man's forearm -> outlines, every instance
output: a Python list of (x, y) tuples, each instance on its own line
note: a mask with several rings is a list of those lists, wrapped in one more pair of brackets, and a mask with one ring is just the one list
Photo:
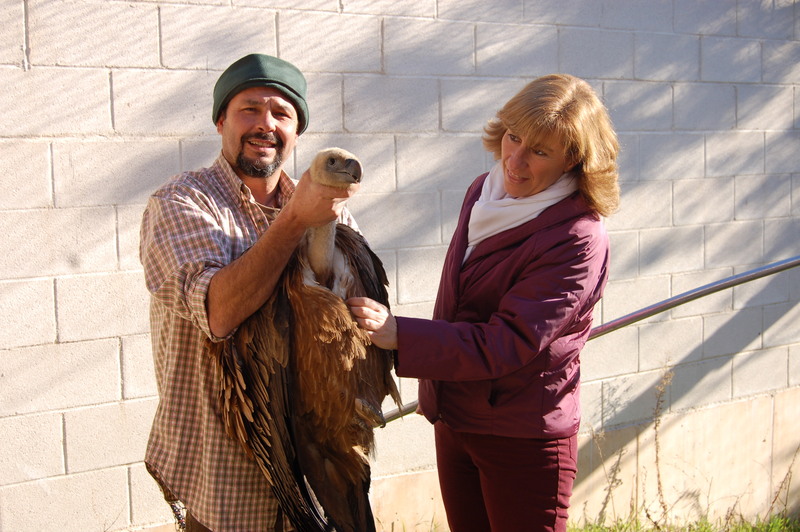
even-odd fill
[(250, 249), (237, 259), (217, 272), (211, 279), (206, 300), (209, 324), (212, 334), (218, 337), (224, 337), (260, 308), (272, 294), (282, 273), (292, 254), (303, 237), (305, 230), (300, 224), (295, 223), (286, 216), (279, 216), (268, 229)]

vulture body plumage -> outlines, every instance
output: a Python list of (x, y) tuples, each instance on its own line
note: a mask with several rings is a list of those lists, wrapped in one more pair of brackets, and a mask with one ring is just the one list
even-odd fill
[[(344, 302), (347, 297), (368, 296), (388, 306), (387, 279), (381, 261), (369, 248), (364, 238), (349, 226), (335, 223), (309, 230), (284, 271), (273, 294), (259, 311), (245, 321), (229, 341), (207, 344), (219, 374), (221, 386), (220, 411), (228, 433), (255, 460), (267, 478), (285, 513), (298, 531), (368, 532), (376, 530), (368, 496), (370, 477), (369, 456), (374, 444), (373, 429), (384, 423), (380, 405), (388, 394), (400, 405), (400, 397), (391, 374), (392, 352), (373, 347), (366, 332), (358, 327)], [(346, 187), (361, 180), (361, 165), (353, 155), (336, 147), (320, 151), (310, 166), (311, 179), (330, 186)]]

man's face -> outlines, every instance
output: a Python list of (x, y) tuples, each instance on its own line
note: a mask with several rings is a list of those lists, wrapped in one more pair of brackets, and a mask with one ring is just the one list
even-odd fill
[(298, 118), (296, 110), (290, 101), (278, 90), (270, 87), (253, 87), (244, 90), (235, 95), (228, 104), (217, 123), (217, 130), (222, 136), (222, 153), (240, 178), (266, 178), (281, 170), (284, 163), (291, 154), (296, 144), (298, 123)]

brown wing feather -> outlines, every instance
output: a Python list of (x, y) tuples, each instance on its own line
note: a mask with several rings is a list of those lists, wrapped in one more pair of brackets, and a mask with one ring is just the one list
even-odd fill
[[(303, 284), (305, 261), (301, 249), (289, 263), (273, 295), (260, 310), (241, 325), (231, 341), (207, 346), (219, 369), (221, 414), (229, 435), (240, 443), (247, 454), (254, 458), (270, 483), (285, 512), (298, 530), (310, 532), (328, 530), (363, 532), (375, 529), (368, 498), (370, 478), (369, 456), (374, 444), (373, 427), (383, 422), (381, 407), (384, 398), (390, 394), (399, 405), (400, 399), (391, 373), (392, 353), (372, 346), (366, 333), (357, 326), (344, 302), (324, 286)], [(387, 278), (380, 260), (369, 248), (362, 236), (348, 227), (339, 225), (336, 232), (337, 243), (355, 280), (347, 296), (365, 295), (388, 305)], [(325, 516), (320, 513), (317, 503), (323, 508)]]

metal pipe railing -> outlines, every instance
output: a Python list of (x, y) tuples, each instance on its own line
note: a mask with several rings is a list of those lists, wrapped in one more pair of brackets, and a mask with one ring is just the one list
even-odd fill
[[(800, 266), (800, 255), (780, 261), (720, 280), (694, 289), (654, 304), (593, 328), (590, 333), (588, 340), (593, 339), (654, 315), (719, 291)], [(415, 411), (419, 401), (413, 401), (384, 415), (387, 423), (395, 420)]]

